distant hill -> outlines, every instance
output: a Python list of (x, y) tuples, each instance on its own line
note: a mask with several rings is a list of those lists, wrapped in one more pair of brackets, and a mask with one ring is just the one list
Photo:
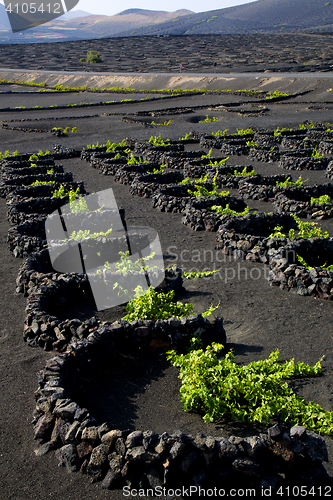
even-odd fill
[(60, 25), (63, 21), (59, 18), (52, 23), (52, 29), (55, 30), (63, 28), (69, 28), (74, 29), (79, 32), (83, 31), (90, 37), (106, 37), (118, 35), (120, 33), (126, 31), (132, 32), (134, 30), (144, 27), (148, 30), (153, 29), (159, 24), (164, 23), (178, 17), (192, 15), (193, 11), (181, 10), (174, 12), (154, 11), (139, 9), (129, 9), (112, 16), (90, 16), (77, 18)]
[(167, 17), (172, 17), (172, 15), (176, 14), (181, 15), (185, 15), (189, 13), (193, 13), (193, 12), (185, 9), (176, 11), (177, 12), (158, 11), (154, 11), (145, 9), (131, 8), (132, 9), (127, 9), (115, 15), (115, 16), (128, 15), (134, 15), (147, 16), (151, 18), (158, 16)]
[[(68, 40), (78, 40), (124, 36), (171, 35), (277, 33), (300, 32), (333, 32), (333, 4), (324, 0), (257, 0), (243, 5), (196, 14), (188, 10), (179, 10), (175, 12), (155, 11), (140, 9), (128, 9), (113, 16), (89, 15), (85, 12), (73, 11), (53, 21), (21, 33), (15, 33), (0, 31), (0, 43), (15, 43), (44, 42)], [(0, 5), (0, 30), (9, 29), (7, 18), (3, 5)]]
[[(72, 11), (54, 20), (21, 33), (0, 33), (0, 42), (5, 43), (13, 43), (17, 42), (22, 43), (42, 41), (54, 41), (111, 37), (116, 36), (120, 33), (128, 30), (130, 33), (135, 30), (143, 27), (152, 28), (157, 25), (178, 17), (192, 15), (194, 12), (187, 10), (181, 10), (174, 12), (158, 11), (154, 11), (139, 9), (129, 9), (112, 16), (94, 15), (81, 11)], [(0, 17), (2, 20), (1, 11), (2, 9), (7, 21), (7, 15), (4, 8), (1, 4)], [(10, 29), (10, 25), (6, 23), (2, 29)]]
[(67, 20), (74, 19), (80, 17), (85, 17), (94, 15), (90, 13), (85, 11), (79, 10), (73, 10), (68, 12), (66, 12), (62, 17), (61, 15), (61, 19), (65, 19)]
[[(333, 4), (324, 0), (257, 0), (250, 3), (228, 8), (195, 14), (175, 20), (168, 21), (149, 30), (142, 28), (136, 32), (137, 36), (152, 34), (156, 35), (163, 34), (179, 35), (184, 34), (213, 34), (226, 33), (235, 34), (269, 32), (273, 33), (280, 32), (314, 32), (333, 31)], [(120, 36), (129, 35), (128, 31), (120, 34)]]

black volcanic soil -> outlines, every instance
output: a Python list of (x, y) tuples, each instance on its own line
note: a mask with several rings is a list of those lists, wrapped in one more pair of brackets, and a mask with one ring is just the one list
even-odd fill
[[(0, 44), (0, 67), (33, 70), (42, 70), (136, 72), (177, 72), (182, 62), (184, 72), (222, 72), (240, 71), (244, 72), (269, 70), (278, 72), (331, 71), (333, 39), (331, 34), (289, 34), (252, 34), (194, 35), (136, 36), (60, 42), (55, 43), (9, 44)], [(78, 61), (90, 50), (97, 50), (104, 62), (91, 65)]]
[[(229, 260), (222, 262), (222, 272), (208, 279), (186, 281), (184, 299), (192, 302), (197, 313), (220, 301), (220, 307), (216, 313), (224, 317), (228, 342), (235, 352), (237, 362), (244, 363), (266, 357), (275, 349), (280, 349), (282, 361), (291, 358), (313, 364), (324, 354), (323, 376), (295, 383), (296, 392), (320, 404), (327, 410), (333, 410), (332, 392), (333, 376), (332, 331), (332, 303), (308, 297), (302, 297), (269, 286), (266, 279), (268, 269), (263, 265)], [(0, 256), (2, 281), (0, 299), (0, 378), (1, 382), (0, 437), (1, 496), (6, 500), (86, 499), (123, 499), (120, 491), (105, 491), (79, 474), (68, 474), (65, 469), (58, 468), (54, 454), (50, 453), (41, 459), (35, 457), (31, 417), (34, 406), (34, 392), (37, 387), (36, 374), (52, 354), (28, 347), (22, 340), (25, 299), (15, 293), (15, 280), (21, 261), (11, 256), (6, 246), (7, 224), (5, 200), (0, 200)], [(323, 88), (300, 98), (280, 103), (267, 103), (268, 111), (262, 116), (240, 116), (235, 112), (210, 110), (210, 104), (219, 104), (217, 96), (183, 97), (164, 102), (118, 105), (113, 107), (111, 116), (102, 116), (106, 109), (94, 110), (39, 111), (15, 113), (1, 112), (0, 120), (11, 126), (50, 129), (54, 126), (77, 125), (79, 132), (64, 138), (56, 138), (47, 132), (39, 133), (0, 129), (1, 150), (28, 152), (50, 149), (56, 143), (78, 148), (97, 142), (119, 141), (128, 136), (144, 139), (161, 133), (164, 138), (176, 139), (193, 129), (201, 132), (229, 128), (231, 132), (253, 126), (260, 128), (295, 127), (305, 120), (333, 122), (332, 103), (323, 104), (320, 109), (310, 107), (312, 102), (321, 102)], [(159, 431), (180, 429), (193, 433), (200, 431), (213, 435), (250, 434), (254, 429), (249, 426), (226, 423), (205, 425), (199, 416), (183, 413), (179, 399), (177, 371), (161, 357), (136, 358), (125, 356), (112, 361), (109, 366), (102, 365), (82, 380), (82, 389), (76, 398), (88, 407), (99, 422), (108, 421), (111, 427), (146, 429)], [(185, 269), (221, 268), (220, 256), (214, 252), (215, 233), (194, 232), (181, 224), (181, 214), (161, 213), (151, 208), (151, 200), (130, 196), (128, 187), (115, 183), (112, 177), (104, 177), (79, 158), (61, 161), (67, 171), (73, 171), (75, 180), (83, 180), (87, 191), (92, 192), (112, 187), (119, 207), (125, 208), (128, 225), (152, 226), (158, 231), (166, 262), (178, 264)], [(171, 115), (166, 109), (163, 117), (151, 118), (157, 121), (173, 120), (172, 125), (147, 128), (120, 120), (140, 110), (154, 111), (173, 106), (187, 107), (206, 106), (189, 114)], [(233, 157), (228, 161), (234, 164), (252, 164), (257, 172), (269, 174), (286, 173), (273, 164), (251, 162), (245, 157)], [(302, 172), (302, 178), (309, 178), (309, 183), (325, 181), (324, 172)], [(123, 314), (124, 308), (119, 308), (98, 313), (101, 319), (115, 319)], [(219, 117), (219, 122), (200, 124), (193, 118), (207, 115)], [(269, 211), (270, 204), (249, 201), (250, 207)], [(330, 461), (333, 456), (333, 440), (326, 437)], [(333, 234), (333, 220), (320, 224)], [(16, 96), (16, 105), (22, 105), (24, 96)], [(57, 99), (56, 95), (44, 96), (53, 104)], [(325, 466), (333, 478), (332, 462)], [(4, 108), (7, 102), (5, 94), (0, 97)], [(301, 172), (289, 172), (296, 180)], [(238, 95), (237, 102), (249, 101)], [(78, 118), (89, 113), (97, 116)], [(187, 149), (200, 149), (197, 144)], [(225, 103), (225, 96), (221, 96), (220, 103)], [(333, 85), (328, 80), (327, 89)]]

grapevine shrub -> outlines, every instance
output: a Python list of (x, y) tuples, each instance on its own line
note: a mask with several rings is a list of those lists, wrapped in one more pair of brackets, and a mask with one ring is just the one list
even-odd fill
[(284, 228), (280, 225), (277, 225), (274, 229), (273, 233), (269, 235), (269, 238), (287, 238), (287, 237), (291, 239), (296, 237), (300, 237), (306, 239), (308, 239), (316, 237), (329, 238), (329, 233), (325, 230), (324, 233), (318, 225), (318, 223), (306, 221), (302, 221), (300, 218), (295, 215), (291, 214), (297, 224), (298, 228), (298, 234), (296, 235), (295, 229), (289, 229), (288, 236), (282, 232)]
[(234, 420), (269, 423), (274, 419), (294, 425), (304, 425), (309, 429), (320, 434), (331, 434), (333, 430), (333, 412), (326, 411), (314, 402), (305, 402), (303, 398), (296, 395), (286, 382), (287, 379), (321, 375), (321, 359), (313, 367), (301, 362), (295, 363), (293, 358), (283, 363), (279, 363), (279, 351), (272, 352), (267, 359), (252, 362), (247, 365), (236, 365), (233, 352), (228, 352), (222, 360), (216, 356), (223, 348), (222, 344), (213, 343), (204, 350), (198, 347), (198, 340), (194, 338), (191, 342), (193, 350), (186, 354), (177, 354), (173, 350), (168, 352), (168, 358), (174, 366), (179, 367), (182, 384), (180, 391), (184, 410), (189, 410), (202, 414), (205, 422), (212, 422), (222, 417)]
[[(140, 285), (135, 290), (136, 294), (136, 298), (127, 303), (126, 310), (128, 313), (123, 319), (128, 321), (143, 320), (151, 320), (155, 321), (159, 319), (168, 319), (172, 317), (180, 318), (186, 316), (188, 316), (193, 313), (193, 305), (190, 303), (183, 303), (179, 301), (175, 302), (174, 300), (175, 292), (172, 290), (166, 293), (157, 291), (150, 287), (146, 293)], [(216, 307), (212, 306), (201, 315), (205, 317), (210, 315), (219, 307), (219, 303)]]

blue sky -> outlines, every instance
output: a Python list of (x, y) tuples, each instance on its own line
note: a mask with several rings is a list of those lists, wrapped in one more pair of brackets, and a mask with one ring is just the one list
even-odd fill
[[(153, 10), (163, 10), (172, 12), (181, 9), (188, 9), (197, 12), (203, 12), (202, 3), (197, 0), (168, 0), (162, 3), (158, 2), (155, 0), (125, 0), (118, 4), (118, 2), (108, 2), (104, 0), (80, 0), (74, 10), (83, 10), (93, 14), (108, 15), (113, 15), (127, 9), (133, 8), (137, 8)], [(205, 7), (205, 11), (219, 9), (251, 2), (252, 0), (206, 0), (204, 3)], [(0, 3), (4, 3), (3, 0), (0, 0)]]

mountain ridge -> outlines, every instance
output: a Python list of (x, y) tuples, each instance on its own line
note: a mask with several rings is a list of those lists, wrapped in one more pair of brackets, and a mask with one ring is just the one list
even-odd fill
[[(160, 13), (171, 14), (171, 13), (171, 12), (162, 10), (163, 11), (151, 10), (147, 9), (131, 8), (132, 9), (127, 9), (116, 14), (115, 15), (115, 16), (128, 15), (134, 14), (143, 15), (151, 15)], [(194, 13), (194, 12), (187, 9), (179, 9), (179, 10), (172, 12), (172, 14), (174, 14), (183, 15), (181, 14), (182, 12), (184, 16), (188, 13)], [(110, 17), (114, 17), (112, 16), (107, 16)]]
[[(286, 32), (312, 32), (333, 31), (333, 4), (324, 0), (256, 0), (249, 3), (227, 8), (194, 14), (190, 19), (181, 19), (176, 23), (167, 22), (150, 32), (149, 34), (168, 34), (172, 35), (189, 34), (222, 34), (226, 33), (235, 34), (263, 32), (267, 33)], [(145, 29), (141, 29), (135, 34), (139, 36), (148, 34)], [(126, 36), (124, 32), (118, 36)]]
[(62, 14), (61, 19), (67, 19), (65, 20), (74, 19), (80, 17), (85, 17), (95, 15), (91, 13), (86, 11), (78, 10), (67, 11), (63, 16)]
[(333, 5), (325, 0), (256, 0), (249, 3), (227, 8), (198, 13), (183, 9), (174, 12), (160, 11), (133, 8), (124, 10), (113, 16), (91, 15), (67, 19), (63, 16), (45, 24), (21, 33), (13, 34), (9, 31), (5, 33), (7, 15), (3, 16), (1, 11), (6, 9), (0, 3), (0, 43), (18, 43), (89, 39), (116, 37), (162, 35), (244, 34), (261, 33), (333, 32)]

